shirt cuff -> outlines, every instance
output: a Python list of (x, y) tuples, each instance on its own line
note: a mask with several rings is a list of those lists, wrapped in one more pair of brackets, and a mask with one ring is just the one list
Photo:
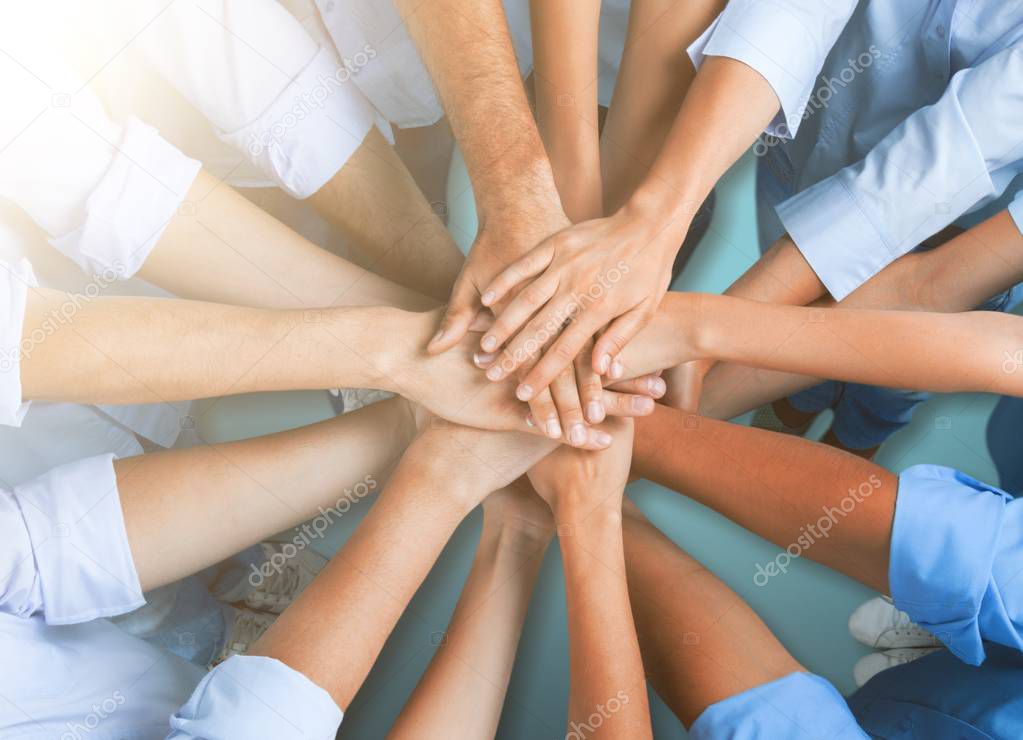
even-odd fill
[(123, 137), (109, 168), (87, 199), (83, 225), (71, 232), (51, 239), (50, 243), (77, 264), (89, 275), (107, 284), (132, 277), (141, 268), (184, 199), (201, 166), (199, 162), (186, 156), (160, 136), (155, 129), (132, 117), (125, 124)]
[(37, 582), (22, 610), (24, 617), (41, 611), (48, 625), (73, 624), (132, 611), (145, 603), (126, 535), (112, 455), (102, 455), (66, 464), (15, 488), (13, 494), (21, 513), (31, 546), (30, 556), (35, 560)]
[[(818, 74), (828, 51), (818, 49), (822, 41), (810, 33), (795, 12), (777, 3), (748, 0), (733, 0), (712, 24), (686, 51), (698, 70), (707, 56), (728, 57), (744, 63), (765, 78), (779, 99), (780, 111), (764, 131), (769, 135), (785, 139), (794, 138), (803, 119)], [(787, 13), (794, 16), (789, 23), (780, 23), (779, 16)]]
[(353, 82), (346, 67), (338, 65), (330, 53), (322, 47), (312, 59), (257, 120), (233, 132), (218, 132), (221, 138), (243, 153), (269, 177), (293, 197), (306, 198), (315, 193), (340, 170), (362, 143), (370, 129), (376, 124), (389, 138), (390, 132), (386, 123)]
[(3, 318), (0, 322), (0, 425), (20, 427), (29, 407), (29, 403), (23, 401), (22, 394), (20, 361), (22, 356), (22, 342), (28, 289), (38, 285), (31, 266), (27, 260), (21, 259), (15, 264), (0, 261), (0, 301), (2, 305)]
[(333, 740), (344, 715), (328, 693), (303, 675), (278, 660), (256, 656), (233, 656), (213, 669), (199, 684), (188, 701), (170, 718), (171, 732), (168, 739), (201, 738), (209, 740), (228, 740), (239, 738), (275, 740), (300, 737), (312, 740)]
[(1008, 210), (1010, 215), (1013, 219), (1018, 229), (1023, 233), (1023, 192), (1020, 192), (1008, 206)]
[(1007, 616), (1001, 589), (992, 577), (996, 555), (1001, 547), (1018, 551), (1018, 540), (1007, 544), (1003, 528), (1009, 495), (953, 469), (930, 465), (917, 465), (900, 474), (890, 554), (889, 583), (894, 604), (941, 640), (959, 659), (977, 666), (984, 661), (983, 639), (996, 639), (1018, 648), (1023, 646), (1016, 634), (1010, 635), (1002, 628), (986, 629), (986, 624), (993, 624), (991, 617)]
[(740, 740), (773, 740), (777, 738), (825, 737), (846, 740), (865, 738), (846, 702), (829, 682), (818, 676), (801, 672), (795, 672), (784, 677), (750, 689), (711, 705), (693, 722), (688, 735), (692, 740), (714, 740), (725, 737)]

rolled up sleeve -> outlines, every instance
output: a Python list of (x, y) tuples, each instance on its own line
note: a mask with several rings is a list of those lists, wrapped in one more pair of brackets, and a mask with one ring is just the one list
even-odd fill
[(960, 660), (976, 666), (985, 660), (984, 639), (1018, 649), (1023, 649), (1023, 581), (1016, 577), (1023, 571), (1023, 504), (1000, 490), (982, 483), (958, 471), (940, 466), (923, 465), (912, 467), (901, 474), (892, 536), (889, 575), (892, 597), (897, 607), (940, 639)]
[(24, 325), (28, 289), (38, 286), (33, 271), (27, 260), (22, 259), (13, 264), (0, 261), (0, 328), (0, 425), (20, 427), (30, 405), (22, 400), (21, 365)]
[(335, 737), (343, 715), (328, 693), (303, 675), (278, 660), (256, 656), (233, 656), (212, 670), (199, 684), (188, 701), (171, 718), (169, 739), (202, 738), (206, 740), (232, 740), (237, 737), (252, 740), (279, 740), (283, 738), (307, 738), (311, 740), (331, 740)]
[(978, 205), (1001, 195), (991, 173), (1017, 167), (1022, 155), (1018, 126), (1023, 114), (1023, 48), (1015, 47), (1003, 51), (976, 67), (957, 73), (937, 103), (915, 112), (872, 149), (865, 158), (779, 204), (776, 213), (799, 249), (835, 299), (839, 301), (889, 264)]
[(688, 54), (698, 69), (707, 56), (723, 56), (743, 62), (765, 78), (777, 96), (781, 105), (779, 113), (766, 130), (768, 134), (783, 138), (793, 138), (796, 134), (813, 91), (814, 84), (828, 55), (856, 6), (856, 0), (731, 0), (712, 25), (689, 47)]
[(0, 491), (0, 565), (5, 571), (0, 587), (0, 611), (25, 618), (40, 614), (51, 625), (72, 624), (128, 612), (142, 605), (144, 600), (127, 539), (120, 502), (112, 455), (102, 455), (66, 464), (9, 491)]

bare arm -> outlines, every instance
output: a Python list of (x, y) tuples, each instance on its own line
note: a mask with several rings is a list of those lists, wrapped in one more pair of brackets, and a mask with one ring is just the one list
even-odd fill
[(631, 458), (632, 424), (624, 421), (615, 431), (616, 441), (610, 449), (596, 455), (580, 455), (567, 448), (558, 450), (529, 473), (538, 492), (550, 503), (558, 529), (565, 574), (571, 673), (569, 728), (575, 723), (585, 723), (595, 711), (605, 717), (595, 736), (612, 738), (652, 738), (643, 666), (629, 599), (622, 530), (622, 497)]

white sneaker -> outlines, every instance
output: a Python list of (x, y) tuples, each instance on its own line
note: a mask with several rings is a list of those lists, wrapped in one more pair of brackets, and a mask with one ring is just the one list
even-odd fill
[(244, 597), (239, 599), (247, 608), (279, 615), (295, 600), (327, 563), (326, 559), (308, 547), (298, 550), (289, 558), (285, 553), (283, 543), (265, 542), (260, 544), (265, 558), (265, 563), (259, 572), (262, 577), (254, 581), (252, 577), (246, 580)]
[(861, 687), (877, 674), (884, 670), (911, 662), (940, 649), (935, 647), (929, 648), (898, 648), (869, 654), (858, 660), (853, 669), (853, 673), (857, 686)]
[(226, 625), (226, 632), (223, 646), (220, 652), (210, 663), (207, 668), (211, 669), (234, 655), (244, 655), (252, 645), (275, 621), (276, 615), (267, 614), (245, 609), (234, 609), (235, 616), (234, 620)]
[(849, 620), (849, 631), (856, 640), (869, 647), (880, 649), (939, 647), (943, 644), (932, 633), (912, 622), (908, 614), (896, 608), (888, 597), (877, 597), (864, 603), (854, 611)]

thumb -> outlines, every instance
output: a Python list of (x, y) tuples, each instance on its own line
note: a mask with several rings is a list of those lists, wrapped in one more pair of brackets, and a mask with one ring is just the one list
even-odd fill
[(482, 307), (479, 301), (478, 293), (473, 285), (463, 274), (457, 281), (449, 304), (442, 319), (440, 327), (427, 346), (427, 352), (431, 354), (439, 354), (455, 346), (465, 335), (476, 318)]

